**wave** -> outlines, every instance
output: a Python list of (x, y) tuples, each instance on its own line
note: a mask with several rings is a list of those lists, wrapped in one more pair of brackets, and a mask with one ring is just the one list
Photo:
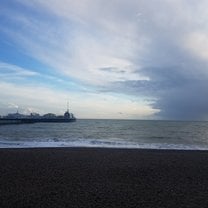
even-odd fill
[(202, 146), (203, 145), (185, 144), (181, 144), (159, 143), (138, 143), (121, 141), (108, 140), (101, 140), (77, 139), (79, 140), (65, 141), (56, 141), (52, 140), (44, 141), (8, 141), (4, 140), (0, 141), (0, 148), (37, 148), (58, 147), (80, 147), (109, 148), (140, 149), (154, 149), (175, 150), (208, 150), (208, 147)]

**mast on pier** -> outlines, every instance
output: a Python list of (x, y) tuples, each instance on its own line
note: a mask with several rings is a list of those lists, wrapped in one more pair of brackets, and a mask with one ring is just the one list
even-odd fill
[(67, 112), (69, 112), (69, 101), (67, 101)]

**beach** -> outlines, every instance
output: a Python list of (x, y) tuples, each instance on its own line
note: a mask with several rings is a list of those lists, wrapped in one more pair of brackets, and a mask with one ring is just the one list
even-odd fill
[(85, 208), (100, 207), (113, 208), (117, 207), (121, 208), (146, 207), (174, 207), (208, 207), (208, 151), (160, 150), (124, 149), (98, 148), (21, 148), (19, 149), (0, 149), (0, 208), (9, 207), (54, 207), (58, 208), (69, 207), (76, 208), (80, 207)]

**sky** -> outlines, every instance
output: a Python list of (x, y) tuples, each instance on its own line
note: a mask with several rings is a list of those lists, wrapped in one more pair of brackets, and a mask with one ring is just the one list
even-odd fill
[(115, 0), (108, 1), (99, 0), (1, 0), (0, 13), (0, 115), (18, 111), (22, 113), (37, 112), (41, 114), (52, 112), (58, 114), (63, 114), (69, 100), (70, 110), (78, 118), (140, 119), (200, 120), (208, 120), (208, 114), (208, 1), (204, 0)]

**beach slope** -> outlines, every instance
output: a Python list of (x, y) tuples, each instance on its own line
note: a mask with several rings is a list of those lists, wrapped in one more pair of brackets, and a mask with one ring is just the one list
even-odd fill
[(9, 207), (14, 208), (32, 207), (43, 208), (52, 207), (60, 208), (69, 207), (76, 208), (80, 207), (85, 208), (102, 207), (111, 208), (120, 207), (118, 208), (149, 207), (155, 208), (170, 207), (174, 208), (183, 207), (191, 208), (194, 207), (208, 207), (208, 151), (153, 150), (84, 148), (39, 148), (35, 149), (0, 149), (0, 208)]

